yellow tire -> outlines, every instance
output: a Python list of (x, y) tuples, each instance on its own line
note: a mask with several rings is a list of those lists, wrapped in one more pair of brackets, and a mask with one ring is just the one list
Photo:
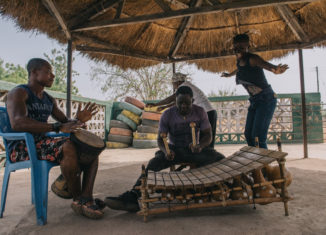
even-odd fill
[(143, 140), (157, 140), (157, 134), (151, 133), (143, 133), (135, 132), (133, 133), (134, 139)]
[(106, 142), (106, 147), (109, 148), (113, 149), (120, 148), (127, 148), (128, 146), (128, 144), (116, 142), (107, 141), (109, 142)]
[(168, 108), (166, 108), (162, 110), (158, 111), (159, 106), (147, 107), (145, 105), (144, 111), (147, 112), (164, 113), (163, 112)]
[(138, 125), (140, 124), (140, 116), (137, 115), (127, 110), (123, 110), (122, 113), (124, 115), (134, 122)]

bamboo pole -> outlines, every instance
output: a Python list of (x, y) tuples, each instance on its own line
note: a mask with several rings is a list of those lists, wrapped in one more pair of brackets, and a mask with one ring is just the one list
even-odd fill
[(148, 193), (146, 189), (146, 176), (145, 167), (146, 166), (142, 165), (141, 182), (141, 204), (142, 208), (141, 212), (143, 213), (144, 218), (144, 222), (147, 222), (148, 210), (148, 203), (146, 202)]
[[(228, 200), (224, 202), (218, 201), (220, 202), (212, 202), (198, 203), (183, 205), (171, 206), (168, 208), (154, 208), (147, 211), (147, 215), (150, 215), (163, 213), (177, 211), (186, 210), (188, 209), (203, 208), (218, 207), (226, 205), (227, 206), (240, 205), (244, 205), (258, 203), (258, 204), (262, 203), (283, 202), (283, 198), (277, 197), (273, 198), (258, 198), (247, 200)], [(138, 215), (143, 215), (143, 211), (139, 211), (141, 212), (138, 212)], [(290, 198), (286, 200), (291, 200), (291, 198)]]
[(278, 161), (280, 169), (281, 180), (282, 179), (284, 180), (281, 187), (281, 196), (283, 200), (284, 204), (285, 214), (285, 216), (287, 216), (289, 215), (288, 208), (288, 202), (286, 194), (286, 188), (285, 171), (285, 158), (282, 159)]
[[(203, 197), (211, 195), (218, 195), (222, 193), (222, 191), (220, 190), (215, 190), (211, 192), (200, 193), (180, 195), (181, 196), (161, 197), (154, 197), (146, 199), (145, 202), (152, 203), (152, 202), (165, 201), (170, 201), (176, 199), (180, 200), (196, 198), (197, 197)], [(270, 185), (274, 184), (281, 183), (285, 182), (285, 179), (277, 179), (279, 180), (268, 181), (260, 183), (257, 183), (252, 186), (254, 188), (262, 187), (263, 186)], [(235, 187), (230, 189), (229, 188), (229, 192), (236, 191), (240, 191), (244, 189), (241, 187)], [(141, 187), (135, 187), (135, 189), (141, 189)]]

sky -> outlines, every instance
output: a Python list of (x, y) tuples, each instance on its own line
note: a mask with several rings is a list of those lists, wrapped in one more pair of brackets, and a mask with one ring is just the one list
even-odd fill
[[(66, 45), (60, 44), (55, 40), (51, 39), (44, 34), (29, 31), (29, 32), (19, 30), (14, 21), (10, 19), (0, 17), (0, 59), (7, 63), (19, 64), (24, 67), (30, 58), (37, 57), (44, 58), (44, 53), (50, 54), (52, 48), (66, 48)], [(319, 87), (323, 102), (326, 103), (326, 49), (315, 48), (317, 49), (304, 49), (303, 52), (305, 83), (306, 92), (317, 92), (317, 82), (316, 67), (318, 67), (319, 75)], [(289, 68), (284, 74), (276, 75), (268, 71), (264, 71), (267, 79), (277, 94), (292, 93), (300, 93), (300, 79), (298, 55), (297, 52), (284, 58), (269, 61), (274, 64), (288, 64)], [(195, 85), (202, 89), (205, 94), (209, 94), (211, 91), (226, 90), (235, 90), (236, 95), (245, 95), (246, 92), (242, 86), (236, 86), (234, 77), (230, 78), (221, 78), (221, 74), (207, 72), (197, 69), (194, 65), (189, 68), (192, 72), (192, 80)], [(107, 99), (102, 93), (95, 81), (91, 81), (90, 74), (91, 68), (96, 63), (88, 59), (77, 52), (72, 52), (75, 59), (73, 63), (73, 69), (79, 73), (79, 76), (74, 79), (79, 90), (81, 96), (103, 100)]]

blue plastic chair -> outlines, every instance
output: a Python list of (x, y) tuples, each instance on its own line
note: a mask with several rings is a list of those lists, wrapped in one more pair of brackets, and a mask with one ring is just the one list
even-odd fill
[[(25, 132), (13, 132), (10, 125), (9, 118), (5, 107), (0, 107), (0, 134), (3, 138), (5, 147), (7, 151), (7, 140), (25, 140), (27, 145), (28, 153), (30, 160), (26, 161), (19, 162), (13, 163), (10, 160), (9, 153), (10, 152), (6, 151), (6, 164), (2, 188), (1, 199), (0, 218), (2, 218), (5, 207), (8, 186), (10, 177), (10, 173), (15, 171), (21, 169), (31, 168), (31, 182), (32, 188), (31, 190), (32, 202), (35, 206), (37, 223), (39, 225), (43, 225), (47, 223), (47, 216), (48, 194), (48, 178), (49, 172), (51, 168), (58, 165), (57, 163), (53, 163), (45, 160), (39, 160), (37, 156), (35, 144), (32, 134)], [(66, 134), (47, 133), (47, 136), (55, 137), (62, 136), (70, 136)]]

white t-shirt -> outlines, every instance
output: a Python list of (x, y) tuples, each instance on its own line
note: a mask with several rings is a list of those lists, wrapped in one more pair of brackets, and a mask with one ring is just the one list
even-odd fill
[(194, 100), (193, 104), (197, 105), (203, 108), (207, 112), (214, 110), (214, 108), (213, 108), (205, 94), (200, 89), (190, 82), (189, 81), (185, 81), (179, 86), (187, 86), (191, 88), (193, 92), (193, 96)]

